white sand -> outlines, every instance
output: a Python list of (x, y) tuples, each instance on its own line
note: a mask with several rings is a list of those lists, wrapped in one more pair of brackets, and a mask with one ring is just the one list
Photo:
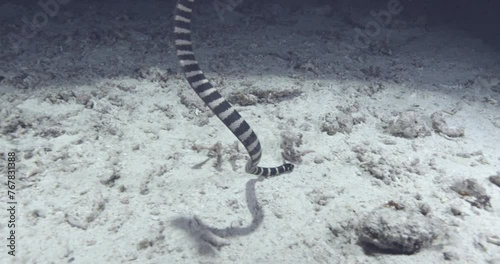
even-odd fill
[[(235, 147), (235, 138), (217, 118), (203, 108), (180, 73), (172, 43), (171, 4), (152, 3), (133, 6), (99, 5), (88, 8), (75, 2), (63, 8), (37, 36), (24, 44), (19, 54), (9, 48), (1, 51), (0, 75), (6, 78), (0, 85), (1, 151), (17, 153), (17, 245), (15, 258), (7, 255), (5, 241), (8, 231), (6, 210), (0, 209), (1, 263), (440, 263), (446, 262), (455, 263), (500, 263), (500, 189), (487, 178), (500, 172), (500, 83), (500, 53), (467, 33), (436, 26), (429, 31), (413, 25), (390, 31), (388, 46), (377, 50), (360, 48), (353, 43), (354, 29), (333, 16), (316, 17), (311, 14), (299, 14), (270, 23), (254, 16), (246, 23), (235, 21), (221, 24), (216, 15), (203, 10), (204, 17), (196, 19), (194, 27), (197, 56), (207, 75), (226, 97), (238, 92), (299, 89), (302, 95), (279, 102), (236, 107), (256, 131), (265, 150), (261, 165), (275, 166), (282, 163), (281, 133), (285, 132), (303, 143), (293, 148), (295, 158), (303, 154), (293, 173), (259, 182), (243, 171), (247, 156), (242, 145)], [(389, 220), (388, 226), (422, 225), (409, 232), (431, 232), (434, 238), (418, 252), (409, 255), (374, 252), (358, 241), (367, 217), (378, 214)], [(393, 136), (385, 129), (399, 114), (410, 110), (421, 118), (431, 135), (412, 139)], [(477, 205), (474, 197), (459, 194), (450, 187), (466, 179), (475, 179), (489, 199), (491, 206)], [(465, 135), (453, 139), (432, 129), (431, 114), (443, 111), (443, 117), (451, 128), (463, 127)], [(329, 135), (321, 130), (327, 119), (335, 126), (338, 116), (361, 121), (349, 131)], [(192, 149), (199, 146), (211, 147), (220, 141), (222, 160), (217, 170), (214, 151)], [(7, 208), (6, 186), (2, 184), (0, 203)], [(216, 237), (210, 228), (226, 229), (225, 237)], [(2, 163), (2, 183), (6, 178), (6, 167)], [(17, 22), (25, 12), (11, 17)], [(235, 158), (236, 170), (231, 166), (230, 157)], [(198, 169), (192, 167), (211, 158)], [(220, 244), (219, 250), (206, 241)], [(9, 44), (2, 33), (2, 45)], [(202, 223), (193, 221), (194, 214)]]

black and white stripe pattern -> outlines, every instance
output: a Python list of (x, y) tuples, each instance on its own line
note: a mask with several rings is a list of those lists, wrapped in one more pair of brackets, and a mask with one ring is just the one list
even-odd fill
[(234, 109), (230, 103), (226, 101), (207, 79), (201, 70), (194, 55), (191, 39), (191, 22), (194, 3), (195, 0), (179, 0), (176, 6), (175, 20), (174, 25), (175, 44), (178, 57), (186, 78), (190, 85), (205, 103), (231, 131), (239, 140), (243, 144), (250, 155), (250, 159), (246, 166), (246, 172), (252, 174), (267, 177), (275, 176), (283, 173), (292, 171), (295, 166), (291, 164), (284, 164), (280, 166), (272, 168), (266, 168), (257, 166), (261, 158), (262, 151), (259, 140), (249, 125), (238, 112)]

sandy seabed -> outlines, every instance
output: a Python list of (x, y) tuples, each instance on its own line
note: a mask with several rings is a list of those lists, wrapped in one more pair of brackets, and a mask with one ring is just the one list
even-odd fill
[[(198, 99), (181, 74), (172, 41), (172, 6), (157, 2), (125, 5), (119, 1), (83, 6), (76, 2), (63, 8), (38, 35), (17, 47), (0, 50), (0, 146), (5, 160), (12, 151), (16, 156), (16, 258), (7, 254), (5, 238), (9, 232), (9, 210), (0, 210), (1, 263), (445, 263), (500, 263), (500, 53), (478, 39), (460, 31), (441, 26), (428, 28), (404, 22), (384, 30), (385, 41), (370, 40), (370, 45), (359, 47), (353, 26), (332, 15), (319, 15), (312, 10), (281, 16), (251, 15), (239, 20), (221, 22), (209, 9), (202, 9), (193, 26), (196, 54), (208, 78), (248, 121), (260, 139), (264, 152), (261, 166), (276, 166), (287, 160), (297, 165), (293, 173), (261, 181), (243, 171), (248, 155), (225, 126)], [(7, 207), (7, 161), (1, 164), (2, 175), (1, 205)], [(13, 22), (30, 11), (11, 4)], [(5, 33), (10, 30), (5, 22), (0, 31), (2, 45), (11, 47)]]

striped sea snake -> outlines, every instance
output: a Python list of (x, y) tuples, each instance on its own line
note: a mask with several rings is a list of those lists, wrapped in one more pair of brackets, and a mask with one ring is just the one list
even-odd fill
[(217, 117), (223, 122), (245, 147), (250, 157), (245, 169), (247, 173), (265, 177), (270, 177), (293, 171), (294, 165), (287, 163), (277, 167), (267, 168), (258, 166), (262, 154), (261, 145), (256, 135), (249, 125), (237, 111), (233, 107), (212, 85), (202, 72), (194, 55), (191, 39), (191, 23), (193, 8), (195, 0), (178, 0), (176, 7), (174, 26), (175, 44), (179, 61), (187, 80), (192, 88)]

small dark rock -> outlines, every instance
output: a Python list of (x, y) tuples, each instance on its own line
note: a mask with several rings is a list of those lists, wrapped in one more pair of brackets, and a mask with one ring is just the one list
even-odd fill
[(500, 187), (500, 171), (497, 175), (493, 175), (489, 177), (489, 181), (499, 187)]
[(454, 252), (443, 252), (443, 256), (445, 260), (455, 260), (455, 261), (459, 260), (459, 259), (458, 255)]

